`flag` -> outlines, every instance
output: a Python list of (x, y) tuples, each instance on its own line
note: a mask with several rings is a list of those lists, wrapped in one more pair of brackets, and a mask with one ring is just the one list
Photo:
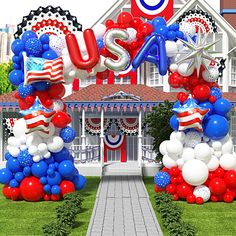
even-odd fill
[(31, 133), (35, 131), (40, 131), (44, 133), (49, 134), (49, 124), (51, 120), (55, 113), (55, 111), (48, 109), (43, 106), (37, 96), (33, 105), (33, 106), (26, 110), (22, 110), (19, 112), (23, 115), (24, 121), (25, 119), (26, 125), (28, 130), (27, 133)]
[(173, 10), (173, 0), (131, 0), (131, 11), (132, 15), (136, 17), (140, 17), (140, 16), (150, 20), (157, 16), (161, 16), (165, 18), (166, 21), (170, 19), (173, 15), (174, 11)]
[(194, 100), (190, 96), (187, 101), (184, 105), (178, 108), (174, 108), (173, 110), (176, 114), (177, 118), (179, 122), (179, 126), (178, 130), (181, 131), (185, 130), (189, 128), (194, 128), (199, 131), (202, 132), (203, 130), (202, 125), (202, 121), (204, 117), (209, 111), (209, 109), (204, 108), (197, 105)]
[(24, 83), (25, 85), (37, 82), (43, 82), (58, 83), (65, 82), (64, 78), (63, 77), (63, 59), (60, 57), (56, 59), (52, 60), (48, 60), (43, 58), (32, 57), (28, 57), (25, 54), (24, 57), (25, 76)]

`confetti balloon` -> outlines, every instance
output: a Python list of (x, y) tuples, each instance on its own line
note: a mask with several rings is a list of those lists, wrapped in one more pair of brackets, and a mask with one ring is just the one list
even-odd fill
[(194, 188), (196, 189), (194, 189), (193, 193), (197, 199), (197, 197), (202, 197), (205, 203), (206, 202), (210, 199), (210, 195), (211, 196), (210, 190), (207, 186), (203, 185), (201, 185)]
[(170, 176), (167, 172), (163, 172), (161, 171), (157, 173), (154, 178), (154, 181), (157, 186), (161, 188), (165, 188), (170, 182)]

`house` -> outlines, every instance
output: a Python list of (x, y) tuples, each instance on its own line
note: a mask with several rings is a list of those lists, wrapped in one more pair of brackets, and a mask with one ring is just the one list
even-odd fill
[[(64, 98), (72, 118), (72, 126), (77, 130), (77, 137), (71, 147), (71, 151), (75, 158), (76, 164), (80, 172), (85, 175), (101, 175), (112, 174), (116, 175), (122, 173), (128, 175), (135, 174), (154, 175), (159, 168), (159, 164), (155, 160), (155, 154), (152, 149), (152, 139), (147, 133), (147, 128), (143, 122), (146, 114), (152, 111), (153, 107), (167, 99), (173, 103), (176, 99), (176, 90), (172, 90), (168, 83), (168, 75), (164, 76), (160, 76), (155, 66), (146, 62), (139, 68), (137, 72), (123, 78), (119, 78), (113, 75), (107, 79), (102, 81), (94, 77), (79, 81), (79, 83), (71, 95)], [(235, 48), (236, 44), (236, 31), (228, 22), (209, 5), (203, 0), (174, 0), (174, 16), (169, 20), (168, 24), (179, 22), (186, 17), (189, 19), (194, 18), (195, 12), (202, 13), (207, 11), (208, 17), (207, 25), (209, 28), (211, 40), (218, 39), (222, 40), (215, 45), (214, 49), (217, 53), (217, 57), (225, 63), (225, 68), (219, 82), (225, 98), (229, 99), (234, 107), (236, 103), (236, 58)], [(1, 152), (4, 153), (6, 146), (6, 140), (10, 134), (11, 124), (15, 121), (11, 118), (17, 118), (18, 114), (18, 110), (16, 100), (10, 95), (4, 95), (0, 97), (0, 123), (0, 127), (4, 127), (0, 132), (0, 142)], [(131, 5), (129, 0), (122, 0), (115, 3), (94, 25), (105, 22), (108, 19), (115, 19), (121, 11), (131, 11)], [(231, 118), (231, 132), (236, 145), (236, 116), (234, 111), (232, 111)], [(218, 31), (214, 34), (211, 32)]]

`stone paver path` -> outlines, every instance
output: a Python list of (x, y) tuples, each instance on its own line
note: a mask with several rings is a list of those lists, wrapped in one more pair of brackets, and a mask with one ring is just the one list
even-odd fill
[(158, 223), (147, 192), (143, 182), (141, 176), (104, 176), (101, 181), (98, 190), (95, 204), (87, 233), (87, 236), (162, 236), (163, 234)]

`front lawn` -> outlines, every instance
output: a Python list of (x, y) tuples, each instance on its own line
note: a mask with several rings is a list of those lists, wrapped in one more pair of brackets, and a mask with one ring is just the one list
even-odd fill
[[(235, 222), (236, 216), (236, 201), (229, 204), (221, 202), (219, 203), (215, 203), (209, 202), (202, 205), (191, 205), (186, 202), (182, 201), (175, 202), (183, 209), (183, 220), (190, 223), (196, 227), (198, 236), (232, 236), (236, 235), (236, 226)], [(156, 210), (154, 200), (155, 193), (154, 190), (154, 183), (152, 177), (145, 177), (144, 180), (145, 185), (150, 197), (150, 199), (162, 229), (164, 235), (168, 235), (168, 231), (164, 229), (159, 214)]]
[[(55, 207), (61, 204), (61, 202), (44, 202), (46, 201), (32, 203), (23, 201), (16, 202), (8, 200), (2, 195), (2, 191), (0, 191), (0, 227), (1, 225), (0, 235), (29, 236), (38, 235), (42, 235), (42, 226), (47, 223), (52, 221), (55, 217)], [(84, 198), (82, 212), (77, 216), (78, 227), (73, 229), (71, 235), (85, 236), (89, 222), (92, 212), (98, 186), (100, 179), (99, 177), (86, 177), (87, 183), (84, 189), (80, 191), (80, 192)], [(0, 185), (1, 190), (3, 185)]]

